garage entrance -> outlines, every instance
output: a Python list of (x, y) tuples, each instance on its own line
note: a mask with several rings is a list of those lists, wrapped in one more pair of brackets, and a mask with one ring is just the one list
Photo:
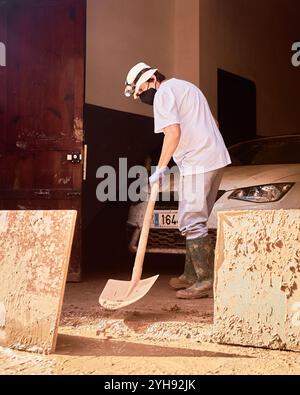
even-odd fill
[(221, 69), (218, 69), (218, 119), (220, 126), (220, 130), (225, 141), (228, 146), (244, 141), (254, 139), (256, 136), (256, 87), (254, 82), (248, 79)]

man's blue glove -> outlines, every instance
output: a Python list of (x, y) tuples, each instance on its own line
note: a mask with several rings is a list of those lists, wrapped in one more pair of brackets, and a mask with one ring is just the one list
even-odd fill
[(162, 179), (164, 176), (168, 168), (166, 167), (160, 167), (162, 168), (157, 167), (155, 172), (149, 177), (149, 182), (151, 187), (155, 182), (156, 182)]

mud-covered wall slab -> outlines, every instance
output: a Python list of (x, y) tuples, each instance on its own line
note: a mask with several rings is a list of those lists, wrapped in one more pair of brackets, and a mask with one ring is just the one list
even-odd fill
[(49, 353), (55, 351), (59, 319), (61, 311), (76, 218), (76, 210), (29, 211), (0, 211), (0, 345), (22, 350), (45, 353)]
[(259, 211), (218, 212), (218, 230), (215, 263), (215, 273), (214, 340), (220, 343), (243, 345), (300, 351), (300, 210), (265, 210)]

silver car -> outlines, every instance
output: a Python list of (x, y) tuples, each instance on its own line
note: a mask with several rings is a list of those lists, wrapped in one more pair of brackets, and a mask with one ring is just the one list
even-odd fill
[[(300, 209), (300, 135), (284, 135), (282, 136), (259, 138), (234, 145), (228, 148), (233, 163), (225, 169), (224, 173), (212, 212), (208, 220), (209, 233), (216, 237), (217, 211), (243, 210)], [(178, 196), (178, 179), (176, 175), (169, 185), (170, 190), (160, 192), (154, 211), (153, 220), (149, 234), (147, 252), (153, 253), (185, 254), (185, 238), (181, 236), (177, 226)], [(136, 251), (147, 202), (139, 202), (131, 205), (127, 222), (127, 227), (129, 238), (129, 248), (132, 252)]]

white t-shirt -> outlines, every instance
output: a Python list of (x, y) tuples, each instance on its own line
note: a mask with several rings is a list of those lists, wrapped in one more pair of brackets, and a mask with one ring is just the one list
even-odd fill
[(221, 134), (218, 128), (211, 112), (207, 101), (200, 89), (191, 83), (183, 80), (173, 78), (165, 81), (161, 84), (154, 98), (154, 117), (155, 133), (163, 132), (164, 128), (173, 124), (179, 124), (181, 129), (181, 135), (179, 144), (173, 156), (174, 161), (178, 166), (182, 175), (194, 174), (206, 172), (218, 169), (226, 166), (231, 163), (230, 157)]

